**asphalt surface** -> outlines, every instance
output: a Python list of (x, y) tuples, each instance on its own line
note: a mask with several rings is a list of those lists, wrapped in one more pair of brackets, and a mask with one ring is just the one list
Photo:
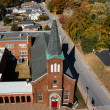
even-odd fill
[(96, 52), (96, 54), (99, 58), (106, 66), (110, 66), (110, 54), (109, 50), (105, 50), (101, 52), (99, 53), (100, 52)]
[[(86, 91), (88, 95), (90, 100), (93, 105), (94, 106), (96, 107), (95, 110), (110, 110), (110, 101), (103, 91), (99, 85), (93, 77), (90, 70), (89, 71), (89, 67), (83, 63), (83, 62), (79, 56), (77, 51), (76, 50), (74, 54), (73, 52), (74, 48), (70, 40), (66, 35), (65, 31), (63, 29), (59, 28), (59, 35), (60, 35), (62, 40), (62, 44), (67, 44), (67, 50), (68, 48), (67, 52), (72, 65), (74, 69), (75, 76), (78, 80), (85, 91), (85, 93)], [(45, 11), (49, 17), (50, 19), (49, 25), (51, 25), (51, 22), (53, 19), (46, 8), (46, 6), (42, 4), (40, 4)]]

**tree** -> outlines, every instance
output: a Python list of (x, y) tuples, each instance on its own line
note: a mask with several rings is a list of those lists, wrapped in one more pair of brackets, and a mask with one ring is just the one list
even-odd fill
[(65, 18), (64, 14), (62, 14), (59, 16), (59, 20), (61, 24), (64, 24), (65, 22)]
[(52, 1), (47, 4), (47, 9), (51, 11), (50, 12), (52, 11)]
[(96, 44), (97, 44), (99, 39), (99, 35), (98, 31), (95, 30), (93, 26), (92, 26), (88, 28), (87, 28), (82, 35), (81, 40), (82, 49), (84, 53), (88, 53), (92, 52), (92, 50), (96, 48)]
[(4, 2), (0, 2), (0, 14), (3, 20), (3, 16), (5, 15), (6, 11), (5, 7), (3, 3)]
[(19, 28), (17, 24), (12, 24), (11, 31), (18, 31)]
[(44, 30), (50, 30), (50, 28), (47, 24), (44, 28)]
[(38, 19), (38, 20), (42, 21), (40, 20), (47, 20), (48, 18), (49, 17), (44, 14), (43, 14), (39, 16)]
[(5, 24), (8, 24), (12, 21), (6, 16), (5, 16), (3, 21), (4, 21)]
[(52, 5), (52, 9), (53, 11), (56, 7), (57, 12), (55, 13), (60, 14), (61, 14), (66, 7), (67, 9), (67, 2), (70, 0), (53, 0), (51, 4)]

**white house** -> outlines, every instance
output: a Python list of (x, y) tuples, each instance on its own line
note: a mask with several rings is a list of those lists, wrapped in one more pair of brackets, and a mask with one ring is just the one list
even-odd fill
[(37, 11), (32, 11), (30, 15), (29, 13), (29, 18), (32, 20), (38, 20), (38, 18), (40, 15), (41, 14)]
[(13, 9), (13, 13), (18, 13), (19, 9), (15, 8)]
[(20, 8), (18, 12), (19, 13), (26, 13), (26, 9)]
[(26, 13), (26, 9), (22, 8), (16, 9), (18, 8), (14, 8), (13, 11), (13, 13), (20, 13), (18, 14), (22, 13)]

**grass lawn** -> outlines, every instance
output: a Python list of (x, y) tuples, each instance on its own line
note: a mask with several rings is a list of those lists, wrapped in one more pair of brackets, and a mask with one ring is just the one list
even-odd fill
[(85, 54), (85, 58), (88, 63), (96, 74), (102, 82), (106, 87), (110, 93), (110, 66), (105, 66), (103, 63), (95, 54), (91, 53), (86, 55)]
[(19, 72), (19, 74), (18, 79), (22, 79), (31, 78), (30, 71), (30, 69), (25, 60), (23, 63), (19, 64), (16, 65), (15, 72)]
[(77, 109), (82, 109), (87, 107), (83, 98), (78, 88), (77, 86), (74, 99), (74, 103), (76, 101), (78, 101), (78, 104)]

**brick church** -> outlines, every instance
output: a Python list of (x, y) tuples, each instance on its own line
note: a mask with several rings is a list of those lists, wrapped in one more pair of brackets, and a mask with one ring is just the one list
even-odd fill
[(33, 96), (33, 102), (36, 103), (47, 103), (50, 109), (51, 108), (55, 107), (59, 108), (63, 104), (73, 103), (74, 91), (75, 83), (75, 79), (69, 77), (71, 73), (67, 71), (67, 72), (65, 75), (63, 72), (64, 67), (63, 65), (64, 55), (62, 50), (61, 49), (62, 45), (61, 45), (57, 27), (56, 19), (54, 16), (54, 18), (51, 29), (51, 34), (49, 35), (44, 34), (44, 35), (38, 37), (40, 38), (36, 38), (33, 46), (31, 49), (31, 66), (32, 78)]
[[(56, 17), (54, 17), (54, 18), (51, 29), (51, 33), (47, 32), (31, 32), (30, 35), (25, 32), (22, 32), (22, 34), (20, 37), (13, 37), (7, 36), (11, 34), (11, 36), (16, 33), (17, 35), (21, 34), (16, 32), (14, 33), (3, 33), (8, 35), (3, 35), (0, 39), (0, 47), (4, 47), (5, 48), (1, 48), (0, 59), (0, 67), (4, 66), (2, 64), (6, 65), (6, 62), (3, 61), (6, 60), (5, 54), (6, 55), (7, 53), (6, 51), (7, 47), (9, 51), (14, 52), (13, 56), (17, 59), (17, 62), (21, 61), (20, 58), (26, 58), (27, 60), (27, 64), (29, 64), (32, 78), (27, 84), (27, 81), (12, 81), (6, 82), (1, 80), (0, 83), (0, 104), (13, 103), (46, 103), (50, 109), (53, 108), (59, 108), (64, 104), (73, 103), (75, 82), (77, 82), (76, 81), (73, 76), (74, 73), (70, 70), (69, 65), (69, 61), (65, 60), (66, 59), (64, 56), (62, 49), (62, 45), (59, 36), (57, 26)], [(4, 72), (5, 71), (0, 71), (0, 80), (2, 76)], [(31, 39), (32, 41), (32, 47), (31, 44)], [(23, 54), (20, 53), (22, 52)]]

